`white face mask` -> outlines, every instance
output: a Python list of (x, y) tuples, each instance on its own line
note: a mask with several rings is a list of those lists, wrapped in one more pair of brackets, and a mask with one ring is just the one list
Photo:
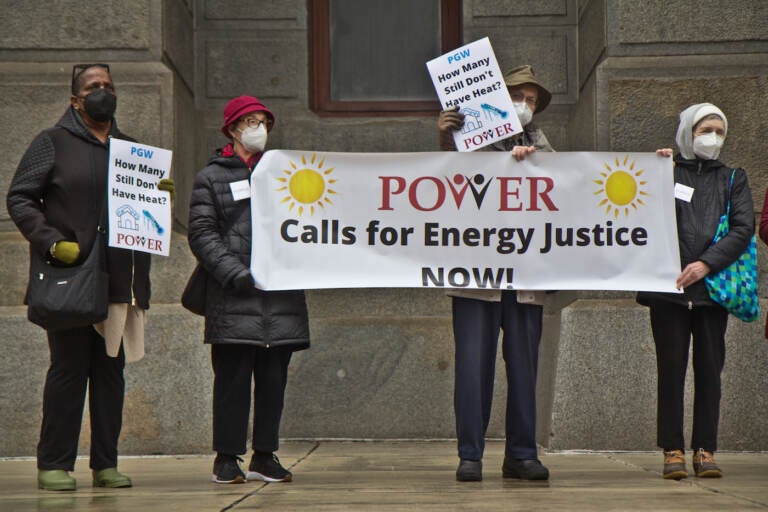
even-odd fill
[(247, 151), (255, 153), (263, 152), (267, 142), (268, 134), (264, 123), (262, 123), (257, 127), (247, 127), (241, 131), (241, 135), (240, 142)]
[(513, 102), (513, 106), (522, 126), (525, 126), (531, 122), (533, 115), (533, 113), (528, 105), (524, 102)]
[(724, 139), (713, 132), (711, 132), (694, 137), (693, 144), (693, 150), (695, 155), (704, 160), (713, 160), (718, 158), (721, 149), (724, 143)]

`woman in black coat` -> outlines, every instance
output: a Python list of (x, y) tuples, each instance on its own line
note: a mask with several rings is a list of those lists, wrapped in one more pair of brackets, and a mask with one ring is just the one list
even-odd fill
[[(91, 427), (90, 467), (93, 471), (93, 485), (100, 487), (131, 487), (131, 479), (117, 471), (118, 441), (121, 429), (125, 384), (123, 370), (126, 361), (138, 360), (143, 354), (144, 311), (150, 306), (150, 254), (121, 248), (106, 247), (109, 277), (109, 318), (96, 326), (87, 325), (46, 332), (51, 356), (43, 394), (43, 419), (37, 451), (38, 486), (47, 490), (76, 490), (76, 480), (69, 474), (74, 468), (85, 399), (88, 390)], [(118, 98), (107, 64), (74, 65), (69, 107), (55, 126), (41, 132), (30, 145), (19, 163), (7, 196), (8, 212), (22, 234), (29, 240), (31, 252), (57, 266), (81, 264), (88, 256), (94, 244), (101, 213), (106, 206), (109, 145), (110, 137), (134, 140), (118, 130), (114, 115)], [(173, 181), (161, 180), (158, 189), (173, 192)]]
[[(288, 367), (292, 352), (309, 347), (309, 336), (307, 309), (303, 291), (264, 291), (256, 288), (250, 271), (251, 241), (250, 175), (263, 153), (268, 133), (276, 122), (273, 113), (255, 97), (241, 96), (229, 101), (224, 110), (221, 131), (231, 142), (217, 151), (196, 177), (191, 197), (188, 238), (191, 249), (207, 274), (205, 309), (205, 343), (210, 344), (214, 374), (213, 407), (213, 448), (217, 453), (213, 470), (213, 481), (217, 483), (241, 483), (246, 480), (291, 481), (292, 475), (280, 463), (274, 453), (278, 448), (279, 432)], [(247, 474), (240, 469), (238, 455), (246, 453), (252, 377), (254, 413), (252, 440), (253, 453)]]
[[(706, 275), (718, 273), (736, 260), (749, 246), (755, 228), (752, 198), (745, 170), (728, 167), (717, 159), (727, 133), (727, 119), (720, 109), (709, 103), (695, 104), (682, 112), (676, 138), (680, 153), (674, 157), (676, 213), (682, 273), (677, 277), (677, 286), (683, 294), (641, 292), (637, 301), (649, 307), (651, 323), (657, 358), (658, 380), (657, 443), (664, 451), (663, 478), (679, 479), (687, 476), (684, 454), (683, 421), (684, 387), (690, 341), (693, 337), (694, 411), (691, 445), (695, 475), (699, 477), (721, 477), (722, 472), (715, 462), (721, 391), (721, 375), (725, 358), (725, 337), (728, 313), (723, 307), (711, 300), (704, 281)], [(726, 236), (712, 244), (721, 217), (725, 212), (730, 197), (730, 230)], [(656, 152), (665, 157), (672, 156), (672, 149), (661, 149)]]

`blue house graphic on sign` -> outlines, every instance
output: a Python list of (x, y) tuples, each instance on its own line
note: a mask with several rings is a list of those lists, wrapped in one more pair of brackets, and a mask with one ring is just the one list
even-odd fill
[(139, 221), (140, 215), (129, 205), (124, 205), (119, 208), (115, 212), (118, 218), (118, 228), (128, 230), (139, 231)]
[(478, 129), (482, 128), (483, 124), (480, 118), (481, 116), (481, 112), (470, 108), (466, 108), (461, 111), (465, 116), (464, 124), (462, 128), (461, 133), (465, 134)]

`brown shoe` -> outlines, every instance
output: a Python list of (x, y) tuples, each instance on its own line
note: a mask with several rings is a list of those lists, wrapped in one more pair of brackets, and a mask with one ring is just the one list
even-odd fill
[(679, 449), (675, 450), (665, 450), (664, 455), (663, 478), (666, 479), (672, 479), (679, 480), (688, 476), (685, 466), (685, 460), (683, 451)]
[(696, 476), (700, 478), (719, 478), (723, 476), (721, 469), (717, 465), (714, 459), (713, 453), (700, 448), (695, 453), (693, 457), (693, 465)]

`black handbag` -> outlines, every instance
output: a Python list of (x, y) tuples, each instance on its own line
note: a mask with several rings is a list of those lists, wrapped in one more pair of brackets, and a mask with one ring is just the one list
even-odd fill
[(200, 315), (205, 315), (205, 308), (207, 288), (207, 273), (199, 262), (190, 277), (182, 294), (181, 300), (182, 306), (193, 313)]
[(24, 303), (28, 305), (28, 319), (47, 330), (52, 331), (81, 327), (104, 321), (108, 315), (108, 301), (109, 275), (106, 269), (106, 248), (104, 230), (100, 226), (89, 255), (82, 264), (73, 266), (57, 266), (30, 249), (29, 281)]
[[(105, 193), (99, 208), (96, 212), (97, 201), (92, 201), (92, 213), (99, 219), (92, 247), (86, 260), (78, 265), (57, 264), (56, 260), (49, 261), (30, 248), (29, 280), (24, 302), (28, 307), (27, 315), (29, 320), (49, 331), (54, 331), (87, 326), (104, 321), (108, 316), (109, 288), (109, 274), (107, 270), (106, 235), (107, 218), (106, 211), (107, 198)], [(96, 184), (96, 169), (91, 163), (92, 184)], [(98, 197), (94, 186), (92, 198)]]
[[(203, 267), (200, 262), (198, 262), (186, 285), (181, 297), (181, 302), (183, 307), (193, 313), (199, 315), (204, 316), (206, 303), (208, 274)], [(251, 203), (247, 201), (239, 206), (227, 220), (222, 230), (222, 234), (226, 235), (244, 209)]]

